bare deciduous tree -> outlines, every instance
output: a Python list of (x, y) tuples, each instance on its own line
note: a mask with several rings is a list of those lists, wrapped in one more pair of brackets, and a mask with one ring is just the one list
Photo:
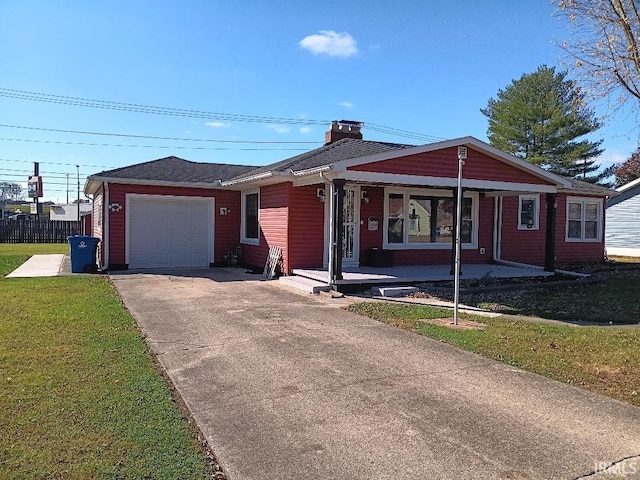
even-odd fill
[(571, 35), (560, 46), (569, 54), (571, 61), (571, 69), (587, 93), (596, 98), (608, 98), (613, 108), (618, 108), (631, 98), (635, 101), (631, 108), (636, 112), (640, 106), (640, 16), (637, 0), (554, 0), (557, 6), (557, 15), (567, 19)]
[(0, 202), (12, 201), (16, 201), (22, 199), (22, 188), (20, 184), (12, 182), (0, 182)]

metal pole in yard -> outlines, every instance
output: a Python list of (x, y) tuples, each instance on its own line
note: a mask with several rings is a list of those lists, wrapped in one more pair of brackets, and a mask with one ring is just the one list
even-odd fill
[(454, 287), (454, 325), (458, 325), (459, 296), (460, 282), (460, 268), (461, 246), (462, 192), (462, 172), (464, 161), (467, 157), (467, 148), (463, 146), (458, 146), (458, 170), (457, 187), (456, 216), (456, 237), (455, 260), (454, 264), (455, 268)]
[(77, 171), (77, 220), (80, 221), (80, 184), (79, 169), (79, 165), (76, 165)]

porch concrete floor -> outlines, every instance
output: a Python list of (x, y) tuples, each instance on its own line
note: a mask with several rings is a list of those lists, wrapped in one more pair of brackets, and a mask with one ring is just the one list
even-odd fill
[[(454, 276), (450, 274), (451, 265), (429, 265), (427, 266), (400, 266), (385, 268), (365, 267), (345, 267), (343, 273), (343, 280), (336, 282), (340, 284), (385, 284), (406, 283), (453, 280)], [(461, 279), (472, 279), (487, 276), (498, 278), (543, 277), (554, 275), (550, 272), (546, 272), (541, 269), (492, 264), (463, 264), (461, 268)], [(328, 270), (321, 269), (293, 269), (292, 274), (326, 283), (330, 282)]]

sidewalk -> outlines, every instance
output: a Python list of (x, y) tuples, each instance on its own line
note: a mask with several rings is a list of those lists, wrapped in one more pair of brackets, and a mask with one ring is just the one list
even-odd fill
[(42, 277), (47, 277), (58, 276), (61, 272), (65, 254), (49, 254), (47, 255), (34, 255), (31, 257), (23, 264), (15, 270), (7, 275), (6, 278), (19, 278)]

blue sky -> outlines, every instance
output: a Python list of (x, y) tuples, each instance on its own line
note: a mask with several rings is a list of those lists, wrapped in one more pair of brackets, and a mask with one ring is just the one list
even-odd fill
[[(418, 144), (428, 141), (388, 134), (366, 125), (389, 127), (444, 139), (470, 135), (486, 141), (487, 120), (479, 111), (503, 87), (542, 64), (561, 67), (561, 49), (552, 43), (567, 37), (564, 25), (552, 16), (553, 6), (546, 0), (442, 1), (288, 1), (121, 1), (95, 2), (27, 0), (1, 0), (0, 13), (0, 181), (24, 182), (37, 160), (44, 180), (45, 200), (66, 202), (66, 174), (71, 174), (70, 201), (76, 197), (77, 164), (82, 184), (88, 174), (172, 155), (195, 161), (264, 165), (322, 145), (328, 120), (346, 119), (363, 121), (365, 139)], [(592, 138), (604, 138), (603, 163), (625, 160), (638, 146), (635, 117), (620, 112)], [(176, 109), (172, 115), (143, 113), (132, 107), (124, 110), (63, 104), (44, 94), (101, 101), (99, 107), (133, 104)], [(51, 129), (157, 137), (164, 139), (65, 133)], [(287, 122), (239, 121), (257, 117), (291, 119)], [(38, 100), (20, 99), (15, 91), (36, 92)], [(212, 116), (189, 114), (186, 110), (212, 113)]]

